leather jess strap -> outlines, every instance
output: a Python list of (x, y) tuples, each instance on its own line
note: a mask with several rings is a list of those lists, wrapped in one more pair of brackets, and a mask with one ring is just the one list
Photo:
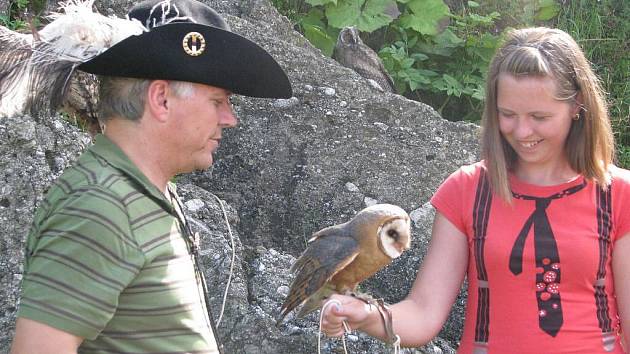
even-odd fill
[(394, 333), (393, 326), (393, 319), (392, 312), (389, 306), (385, 303), (383, 299), (378, 299), (374, 300), (367, 300), (368, 305), (374, 305), (377, 309), (383, 321), (384, 328), (387, 339), (387, 343), (394, 345), (396, 347), (400, 347), (400, 337)]

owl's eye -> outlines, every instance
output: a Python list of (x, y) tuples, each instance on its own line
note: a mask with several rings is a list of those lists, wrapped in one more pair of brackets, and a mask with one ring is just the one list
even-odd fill
[(399, 237), (399, 233), (395, 230), (393, 229), (391, 229), (387, 231), (387, 235), (396, 241), (397, 241)]

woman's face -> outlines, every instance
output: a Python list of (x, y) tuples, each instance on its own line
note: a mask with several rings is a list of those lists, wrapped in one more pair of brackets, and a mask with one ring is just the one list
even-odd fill
[(553, 168), (567, 162), (565, 150), (565, 144), (574, 116), (578, 113), (579, 107), (570, 101), (560, 101), (555, 98), (557, 90), (553, 78), (549, 77), (526, 76), (518, 77), (503, 73), (498, 76), (497, 89), (497, 112), (500, 132), (516, 153), (518, 157), (517, 167), (548, 167)]

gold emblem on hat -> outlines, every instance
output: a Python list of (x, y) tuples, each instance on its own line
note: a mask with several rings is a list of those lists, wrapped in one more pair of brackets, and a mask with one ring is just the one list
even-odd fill
[(205, 39), (201, 33), (195, 32), (189, 32), (184, 38), (182, 43), (184, 49), (186, 53), (192, 56), (198, 56), (204, 52), (206, 44)]

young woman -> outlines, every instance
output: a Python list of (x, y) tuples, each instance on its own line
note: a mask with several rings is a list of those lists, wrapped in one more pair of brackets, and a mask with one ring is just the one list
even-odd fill
[[(394, 332), (401, 337), (403, 346), (420, 346), (432, 339), (441, 330), (465, 276), (469, 282), (465, 328), (458, 353), (538, 354), (543, 353), (626, 353), (624, 346), (630, 338), (630, 172), (613, 166), (614, 143), (602, 88), (578, 45), (567, 33), (557, 29), (532, 28), (512, 31), (492, 61), (488, 76), (482, 138), (482, 161), (459, 169), (442, 184), (432, 199), (436, 212), (430, 246), (408, 298), (392, 306)], [(342, 306), (330, 306), (324, 315), (323, 330), (329, 336), (343, 335), (343, 320), (352, 328), (380, 338), (386, 335), (379, 313), (353, 297), (334, 296)]]

